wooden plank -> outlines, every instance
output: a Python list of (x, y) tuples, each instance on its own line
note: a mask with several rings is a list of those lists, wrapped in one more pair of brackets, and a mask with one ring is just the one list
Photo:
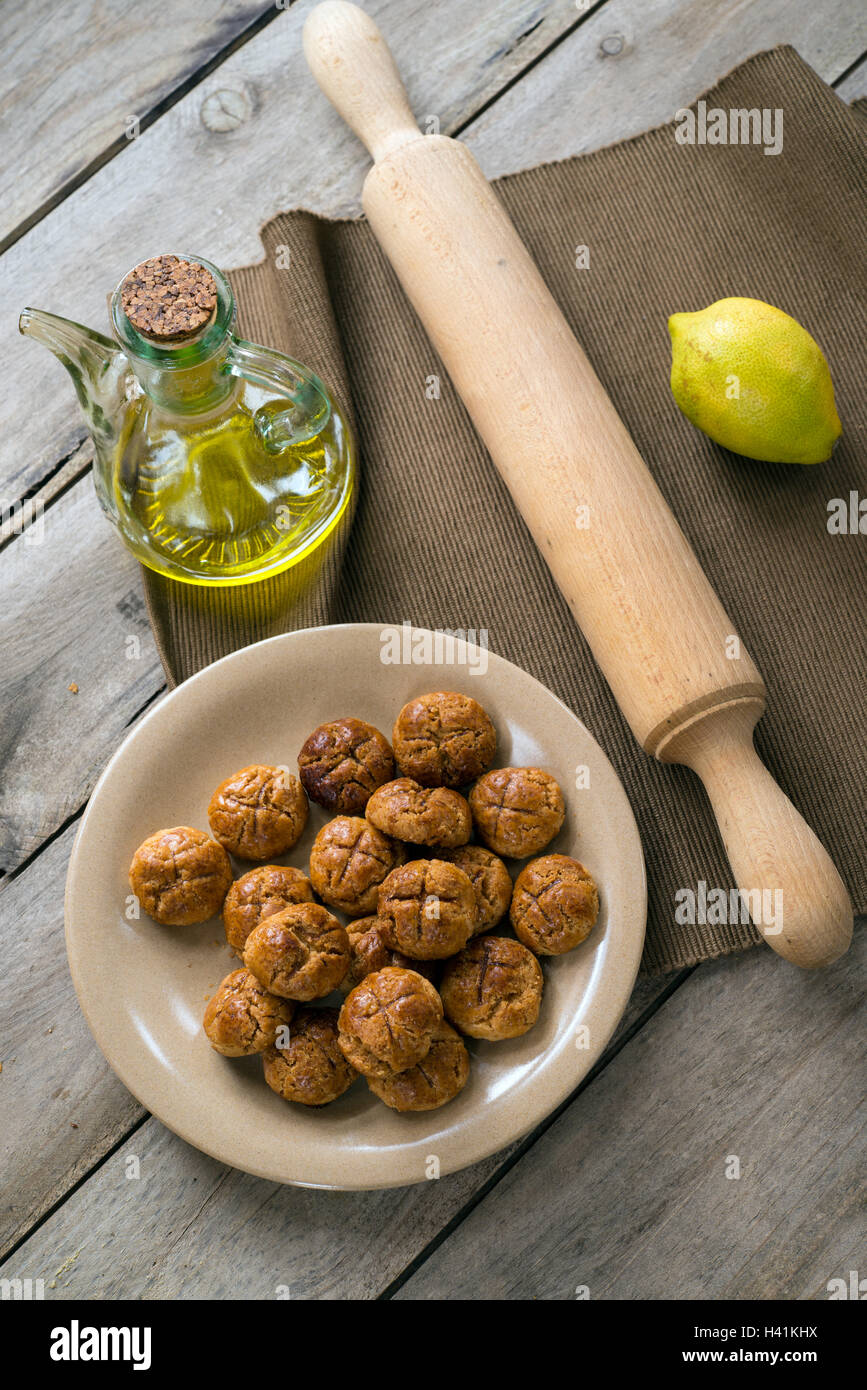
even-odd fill
[(264, 16), (275, 17), (275, 7), (258, 0), (221, 0), (221, 4), (203, 6), (195, 0), (174, 0), (170, 13), (152, 0), (115, 0), (108, 6), (89, 0), (74, 0), (59, 6), (50, 0), (0, 6), (0, 112), (4, 130), (4, 161), (0, 179), (0, 244), (93, 165), (121, 147), (155, 107), (159, 108), (178, 90), (189, 84), (221, 51), (238, 42), (250, 25)]
[[(0, 1249), (6, 1249), (75, 1182), (92, 1168), (93, 1163), (128, 1133), (132, 1124), (145, 1113), (112, 1072), (94, 1043), (76, 1001), (63, 945), (63, 896), (66, 867), (77, 823), (52, 842), (29, 869), (0, 888), (0, 917), (7, 946), (0, 1017), (2, 1129), (0, 1173)], [(23, 942), (23, 949), (10, 949), (13, 942)]]
[[(857, 1244), (863, 1245), (863, 1088), (858, 1080), (862, 1056), (863, 969), (867, 940), (862, 930), (849, 954), (826, 971), (800, 974), (763, 949), (701, 966), (522, 1160), (398, 1291), (399, 1299), (574, 1299), (579, 1285), (588, 1287), (590, 1299), (825, 1298), (828, 1279), (847, 1273)], [(732, 1155), (740, 1162), (740, 1178), (726, 1177)]]
[[(374, 1298), (519, 1150), (517, 1145), (463, 1172), (409, 1188), (368, 1193), (317, 1192), (272, 1184), (225, 1167), (186, 1145), (152, 1117), (102, 1164), (115, 1139), (118, 1124), (103, 1121), (100, 1106), (75, 1097), (76, 1138), (86, 1146), (92, 1164), (99, 1164), (85, 1183), (16, 1251), (4, 1268), (4, 1277), (45, 1278), (51, 1298), (274, 1298), (278, 1284), (287, 1285), (293, 1298)], [(641, 980), (596, 1074), (672, 985), (689, 977), (686, 970), (673, 980)], [(40, 1209), (40, 1172), (21, 1177), (20, 1171), (3, 1200), (37, 1216)], [(60, 1095), (50, 1117), (60, 1134), (57, 1170), (62, 1166), (62, 1136), (67, 1120), (67, 1098)], [(79, 1066), (98, 1074), (102, 1064), (93, 1042), (83, 1041)], [(48, 1209), (62, 1179), (57, 1177), (41, 1199), (41, 1210)], [(129, 1158), (140, 1160), (141, 1179), (127, 1178)], [(28, 1077), (35, 1096), (45, 1085), (37, 1069)], [(45, 1178), (52, 1171), (48, 1151)], [(22, 1052), (22, 1072), (30, 1066)]]
[(34, 525), (0, 552), (0, 649), (4, 654), (2, 676), (3, 719), (0, 723), (0, 866), (8, 870), (22, 863), (83, 804), (99, 772), (138, 711), (157, 693), (164, 680), (145, 610), (138, 568), (101, 512), (87, 476), (45, 513), (40, 529)]
[(490, 177), (610, 144), (667, 121), (748, 56), (783, 43), (790, 44), (830, 84), (867, 49), (867, 9), (851, 0), (827, 0), (821, 7), (804, 0), (766, 0), (744, 5), (741, 0), (723, 0), (709, 7), (705, 0), (681, 0), (676, 4), (646, 4), (646, 0), (614, 0), (589, 17), (573, 39), (559, 46), (467, 129), (463, 136)]
[[(106, 295), (135, 260), (161, 249), (196, 250), (228, 268), (257, 260), (263, 255), (257, 229), (278, 209), (304, 204), (337, 216), (354, 212), (367, 157), (317, 89), (301, 54), (301, 27), (315, 0), (298, 0), (225, 62), (0, 257), (0, 346), (7, 374), (0, 406), (0, 499), (15, 500), (39, 484), (80, 441), (81, 425), (68, 380), (37, 344), (22, 342), (15, 332), (19, 312), (29, 303), (105, 330)], [(433, 6), (422, 0), (377, 0), (369, 5), (394, 41), (418, 112), (437, 117), (445, 130), (466, 119), (577, 20), (573, 0), (488, 0), (472, 7), (455, 0)], [(18, 108), (20, 124), (29, 131), (29, 108), (24, 101)]]
[[(30, 492), (26, 500), (16, 505), (0, 507), (0, 551), (4, 548), (17, 536), (25, 534), (30, 527), (44, 518), (45, 509), (76, 482), (88, 475), (94, 461), (95, 451), (91, 437), (87, 433), (68, 455), (62, 456), (55, 468)], [(29, 534), (27, 544), (34, 543), (33, 534)]]

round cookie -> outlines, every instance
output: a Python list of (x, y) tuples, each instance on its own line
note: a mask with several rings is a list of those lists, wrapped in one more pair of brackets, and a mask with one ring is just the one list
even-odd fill
[(232, 881), (232, 866), (224, 848), (203, 832), (187, 826), (177, 826), (151, 834), (135, 851), (129, 870), (130, 887), (147, 914), (163, 925), (184, 926), (206, 921), (220, 910)]
[(228, 944), (241, 956), (249, 933), (265, 918), (293, 903), (313, 901), (313, 891), (309, 880), (301, 870), (287, 866), (268, 865), (253, 868), (232, 884), (223, 905), (223, 921)]
[(461, 869), (470, 879), (476, 892), (477, 902), (477, 921), (473, 935), (489, 930), (500, 922), (508, 910), (512, 895), (513, 885), (508, 870), (502, 860), (484, 847), (469, 844), (450, 850), (442, 850), (441, 857)]
[(445, 691), (423, 695), (410, 701), (401, 709), (393, 728), (394, 757), (400, 776), (410, 778), (426, 787), (442, 786), (456, 788), (473, 781), (491, 766), (496, 750), (496, 732), (488, 715), (476, 700), (463, 694)]
[(527, 1032), (537, 1021), (543, 990), (543, 974), (536, 957), (520, 942), (509, 938), (486, 936), (472, 942), (446, 965), (441, 984), (441, 994), (445, 1015), (461, 1032), (473, 1037), (493, 1041), (517, 1037)]
[(353, 815), (362, 815), (371, 793), (394, 777), (394, 763), (391, 746), (380, 731), (363, 721), (353, 718), (342, 718), (319, 726), (306, 740), (298, 756), (298, 763), (301, 781), (309, 798), (332, 812)]
[(330, 1008), (302, 1008), (297, 1013), (290, 1030), (288, 1043), (284, 1047), (275, 1046), (266, 1050), (263, 1059), (265, 1080), (271, 1089), (286, 1100), (313, 1107), (329, 1104), (345, 1092), (357, 1078), (357, 1073), (344, 1056), (338, 1044), (337, 1010)]
[(340, 1046), (351, 1065), (366, 1076), (387, 1076), (413, 1066), (424, 1058), (429, 1050), (436, 1026), (442, 1019), (442, 1005), (439, 995), (431, 983), (416, 971), (394, 967), (388, 967), (368, 976), (349, 993), (339, 1013)]
[(316, 903), (301, 903), (291, 905), (263, 920), (248, 936), (243, 955), (244, 964), (268, 991), (282, 997), (305, 1002), (326, 995), (336, 988), (345, 975), (350, 959), (348, 936), (343, 926), (327, 909)]
[(436, 964), (412, 960), (401, 952), (393, 950), (387, 946), (378, 917), (369, 916), (351, 921), (347, 927), (351, 957), (349, 969), (339, 987), (347, 993), (362, 981), (368, 975), (390, 966), (413, 969), (435, 984)]
[(421, 844), (437, 848), (452, 848), (466, 843), (469, 839), (472, 824), (468, 803), (458, 792), (444, 787), (424, 788), (410, 778), (400, 778), (386, 784), (374, 793), (368, 803), (366, 813), (368, 820), (384, 833), (412, 844)]
[(465, 946), (477, 923), (477, 901), (475, 891), (467, 875), (455, 865), (438, 859), (412, 861), (392, 871), (380, 889), (378, 911), (383, 936), (390, 949), (401, 951), (412, 959), (427, 960), (441, 959), (454, 954)]
[(564, 855), (552, 854), (532, 861), (523, 868), (516, 881), (510, 912), (513, 929), (520, 940), (537, 955), (560, 955), (573, 949), (586, 939), (595, 924), (598, 913), (598, 892), (593, 878), (579, 861)]
[(450, 1101), (461, 1091), (469, 1076), (469, 1056), (462, 1040), (456, 1031), (443, 1020), (436, 1026), (429, 1051), (421, 1062), (402, 1072), (366, 1076), (369, 1089), (390, 1108), (399, 1112), (428, 1111), (439, 1107)]
[(508, 767), (495, 769), (487, 773), (476, 782), (469, 795), (469, 802), (476, 831), (486, 846), (496, 854), (511, 858), (522, 858), (539, 853), (559, 831), (565, 818), (565, 804), (561, 790), (555, 779), (541, 769)]
[(402, 847), (363, 818), (340, 816), (329, 822), (319, 831), (310, 852), (309, 871), (314, 890), (329, 905), (352, 916), (368, 915), (376, 909), (379, 887), (391, 870), (405, 860), (405, 853)]
[(298, 780), (284, 768), (265, 765), (252, 765), (241, 769), (223, 781), (213, 794), (208, 809), (208, 819), (214, 837), (231, 853), (245, 860), (262, 861), (277, 857), (291, 849), (303, 833), (308, 813), (307, 798)]
[(212, 1047), (222, 1055), (236, 1057), (258, 1053), (273, 1045), (281, 1027), (288, 1026), (293, 1017), (294, 1005), (291, 1001), (279, 998), (265, 991), (255, 977), (247, 969), (238, 969), (226, 976), (205, 1008), (203, 1027)]

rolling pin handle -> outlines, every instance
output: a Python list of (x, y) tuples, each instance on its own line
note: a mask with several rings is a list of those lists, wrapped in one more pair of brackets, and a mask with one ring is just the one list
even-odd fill
[(762, 704), (746, 699), (720, 708), (678, 734), (666, 748), (664, 760), (686, 764), (700, 777), (711, 802), (738, 888), (756, 927), (778, 955), (805, 969), (829, 965), (848, 949), (853, 932), (853, 909), (848, 893), (827, 851), (763, 764), (753, 745), (753, 729)]
[(323, 0), (309, 15), (303, 28), (303, 47), (307, 62), (320, 88), (345, 121), (366, 146), (375, 161), (413, 140), (423, 138), (411, 109), (403, 83), (390, 51), (374, 22), (361, 8), (344, 0)]

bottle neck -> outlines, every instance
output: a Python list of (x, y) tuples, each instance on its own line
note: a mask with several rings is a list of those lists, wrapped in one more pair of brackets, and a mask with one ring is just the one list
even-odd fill
[(225, 340), (212, 355), (203, 360), (193, 360), (188, 363), (169, 366), (139, 357), (131, 357), (131, 366), (144, 392), (160, 409), (173, 414), (199, 414), (211, 411), (230, 399), (237, 389), (238, 379), (226, 370), (230, 341), (228, 333)]
[(216, 291), (216, 306), (209, 321), (196, 335), (181, 342), (161, 341), (137, 328), (126, 314), (123, 301), (123, 288), (127, 277), (118, 285), (111, 299), (111, 318), (116, 340), (127, 356), (143, 391), (161, 410), (177, 415), (198, 415), (212, 411), (231, 399), (237, 390), (237, 379), (227, 367), (233, 342), (231, 331), (235, 309), (231, 288), (220, 270), (202, 257), (173, 257), (167, 260), (205, 269)]

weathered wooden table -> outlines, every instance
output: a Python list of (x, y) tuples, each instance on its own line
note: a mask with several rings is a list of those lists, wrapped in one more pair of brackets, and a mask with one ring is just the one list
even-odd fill
[[(470, 1170), (411, 1189), (352, 1195), (278, 1187), (225, 1168), (184, 1144), (141, 1110), (96, 1050), (76, 1002), (63, 953), (62, 895), (69, 848), (94, 779), (131, 724), (161, 695), (164, 682), (143, 609), (136, 567), (100, 515), (88, 473), (91, 453), (67, 380), (39, 347), (15, 338), (17, 312), (28, 302), (102, 326), (106, 293), (135, 258), (168, 248), (200, 249), (228, 269), (261, 257), (258, 227), (276, 209), (301, 204), (332, 214), (355, 213), (366, 156), (314, 88), (300, 53), (300, 31), (313, 0), (275, 6), (259, 0), (89, 3), (7, 0), (0, 10), (4, 168), (0, 204), (0, 329), (6, 385), (0, 405), (0, 489), (6, 522), (0, 539), (0, 893), (4, 954), (0, 1096), (2, 1119), (2, 1277), (44, 1278), (49, 1298), (273, 1298), (279, 1285), (304, 1298), (574, 1298), (580, 1285), (594, 1298), (827, 1298), (827, 1281), (858, 1267), (858, 968), (864, 935), (836, 967), (808, 977), (763, 949), (663, 978), (641, 980), (615, 1039), (578, 1094), (526, 1141)], [(867, 94), (867, 16), (856, 0), (585, 0), (368, 0), (399, 59), (415, 110), (468, 140), (489, 176), (596, 147), (666, 120), (751, 52), (788, 42), (848, 101)]]

